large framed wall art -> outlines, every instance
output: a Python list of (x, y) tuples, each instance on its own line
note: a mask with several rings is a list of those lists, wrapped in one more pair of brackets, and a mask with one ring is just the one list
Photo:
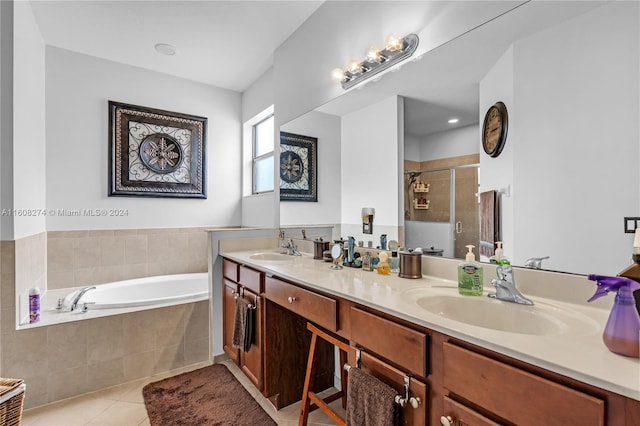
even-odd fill
[(205, 163), (207, 118), (116, 102), (109, 100), (109, 196), (146, 196), (161, 197), (206, 198), (206, 170)]
[(280, 132), (280, 158), (279, 165), (280, 187), (280, 201), (300, 201), (317, 202), (317, 138), (284, 132)]

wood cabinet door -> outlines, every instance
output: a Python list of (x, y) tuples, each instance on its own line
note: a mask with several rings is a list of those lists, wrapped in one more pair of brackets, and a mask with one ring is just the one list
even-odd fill
[(263, 338), (263, 303), (263, 299), (258, 295), (245, 288), (243, 290), (244, 298), (251, 302), (256, 308), (254, 312), (254, 341), (248, 352), (240, 351), (240, 365), (242, 370), (245, 374), (261, 392), (264, 388), (263, 379)]
[(238, 285), (235, 283), (226, 279), (223, 279), (224, 284), (223, 289), (224, 292), (223, 297), (223, 349), (228, 356), (237, 364), (239, 363), (239, 349), (232, 346), (233, 338), (235, 311), (235, 296), (238, 291)]

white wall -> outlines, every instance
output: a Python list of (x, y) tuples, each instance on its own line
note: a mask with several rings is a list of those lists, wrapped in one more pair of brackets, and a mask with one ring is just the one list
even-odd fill
[(423, 138), (420, 147), (420, 161), (426, 161), (454, 157), (478, 153), (478, 138), (479, 132), (478, 125), (471, 125), (429, 135)]
[(479, 110), (479, 122), (483, 124), (485, 112), (499, 100), (506, 104), (509, 118), (507, 140), (500, 156), (496, 158), (490, 157), (483, 152), (481, 130), (477, 140), (480, 157), (479, 192), (510, 188), (511, 196), (500, 195), (501, 213), (501, 239), (503, 243), (505, 257), (515, 261), (517, 248), (514, 243), (514, 229), (513, 218), (515, 213), (513, 205), (513, 196), (518, 193), (518, 189), (514, 182), (514, 148), (521, 145), (519, 139), (517, 105), (514, 100), (513, 51), (512, 46), (495, 64), (484, 79), (480, 83)]
[(366, 207), (374, 207), (375, 211), (373, 234), (375, 240), (382, 233), (386, 233), (389, 240), (398, 240), (398, 226), (400, 222), (398, 207), (401, 203), (398, 187), (400, 169), (399, 164), (399, 141), (400, 125), (403, 121), (401, 106), (403, 101), (400, 97), (394, 96), (378, 103), (346, 115), (342, 118), (342, 142), (341, 146), (342, 170), (341, 215), (343, 234), (353, 236), (358, 240), (369, 240), (372, 236), (362, 234), (361, 208)]
[(24, 215), (15, 215), (14, 220), (14, 238), (20, 238), (46, 231), (46, 217), (43, 213), (46, 206), (45, 187), (45, 109), (45, 46), (34, 18), (29, 2), (16, 2), (14, 8), (14, 102), (13, 106), (14, 116), (13, 161), (13, 182), (18, 183), (14, 193), (14, 206), (18, 213), (31, 213)]
[[(241, 98), (239, 93), (52, 47), (46, 47), (46, 90), (47, 140), (46, 145), (47, 209), (127, 209), (127, 217), (47, 217), (47, 230), (143, 228), (224, 225), (239, 225), (241, 221), (241, 143)], [(136, 197), (107, 197), (108, 169), (108, 100), (208, 117), (207, 141), (207, 200)], [(14, 182), (17, 192), (22, 183)]]
[[(14, 27), (13, 23), (14, 5), (13, 1), (0, 1), (0, 208), (5, 210), (14, 208), (13, 199), (13, 62), (13, 33)], [(14, 224), (13, 215), (3, 214), (0, 217), (0, 240), (13, 240), (14, 230)]]
[[(496, 100), (503, 100), (509, 109), (509, 133), (503, 154), (497, 160), (481, 154), (481, 190), (496, 189), (511, 184), (511, 198), (503, 198), (505, 255), (517, 264), (523, 264), (528, 257), (552, 256), (543, 263), (545, 268), (583, 273), (616, 274), (630, 263), (633, 234), (623, 234), (623, 217), (637, 215), (640, 201), (639, 140), (638, 119), (640, 112), (638, 49), (639, 45), (639, 4), (632, 2), (613, 2), (557, 26), (548, 29), (516, 43), (501, 59), (481, 83), (481, 114)], [(619, 183), (612, 188), (611, 181)]]
[(318, 202), (306, 202), (288, 201), (280, 202), (280, 225), (323, 224), (339, 224), (341, 220), (341, 207), (339, 193), (341, 189), (341, 121), (340, 117), (318, 112), (311, 112), (282, 126), (281, 131), (313, 137), (317, 138), (317, 188)]

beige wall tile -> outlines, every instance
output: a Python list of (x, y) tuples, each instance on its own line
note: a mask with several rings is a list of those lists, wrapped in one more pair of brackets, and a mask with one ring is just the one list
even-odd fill
[(46, 355), (48, 360), (48, 368), (50, 372), (65, 370), (82, 366), (87, 364), (87, 321), (77, 321), (47, 327)]
[(125, 241), (123, 237), (117, 237), (103, 237), (99, 239), (100, 245), (100, 263), (102, 266), (121, 265), (125, 263)]
[(123, 350), (125, 355), (132, 355), (150, 351), (156, 347), (155, 310), (148, 310), (129, 314), (123, 316)]
[(86, 237), (75, 240), (74, 257), (74, 268), (78, 269), (81, 268), (87, 268), (100, 266), (100, 243), (99, 239)]
[(15, 274), (15, 241), (0, 241), (1, 247), (1, 267), (2, 274)]
[(75, 243), (73, 239), (67, 238), (58, 238), (56, 239), (49, 239), (47, 243), (47, 251), (48, 255), (47, 260), (47, 268), (49, 273), (60, 271), (71, 271), (74, 266), (74, 249)]
[(0, 276), (0, 306), (4, 308), (15, 307), (15, 275), (12, 273), (2, 273)]
[(87, 372), (87, 391), (91, 391), (100, 389), (119, 384), (125, 381), (122, 356), (110, 360), (99, 362), (89, 365)]
[(46, 327), (39, 327), (30, 329), (10, 332), (2, 334), (1, 338), (2, 346), (2, 365), (0, 369), (4, 377), (10, 377), (21, 378), (27, 376), (46, 376), (48, 369), (48, 362), (46, 354), (46, 344), (47, 340), (46, 331)]
[(47, 377), (48, 402), (52, 402), (78, 395), (88, 392), (87, 381), (87, 365), (75, 368), (50, 373)]
[(186, 309), (185, 342), (195, 341), (208, 338), (210, 334), (209, 327), (210, 323), (209, 316), (209, 304), (208, 300), (186, 305)]
[(94, 319), (87, 321), (87, 361), (90, 366), (115, 359), (121, 359), (124, 353), (123, 342), (123, 319), (121, 315)]
[(184, 345), (180, 344), (175, 346), (168, 346), (156, 349), (155, 354), (155, 371), (156, 373), (178, 368), (185, 366), (184, 349)]
[(155, 350), (144, 352), (142, 352), (125, 355), (123, 359), (123, 365), (124, 379), (127, 381), (134, 380), (140, 378), (152, 376), (156, 372), (155, 363)]
[(47, 288), (48, 290), (65, 288), (77, 286), (75, 279), (75, 273), (73, 269), (69, 269), (71, 270), (48, 271), (47, 276)]
[(148, 240), (147, 236), (141, 235), (124, 236), (124, 242), (125, 246), (124, 253), (124, 263), (129, 264), (146, 263), (148, 260)]
[(208, 337), (203, 339), (195, 340), (185, 342), (185, 365), (201, 362), (209, 359), (209, 341)]

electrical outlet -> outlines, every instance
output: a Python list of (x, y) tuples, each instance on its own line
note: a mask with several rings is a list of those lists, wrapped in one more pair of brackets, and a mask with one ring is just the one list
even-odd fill
[(624, 232), (627, 233), (635, 233), (635, 229), (639, 227), (640, 227), (640, 217), (625, 217), (624, 220)]

